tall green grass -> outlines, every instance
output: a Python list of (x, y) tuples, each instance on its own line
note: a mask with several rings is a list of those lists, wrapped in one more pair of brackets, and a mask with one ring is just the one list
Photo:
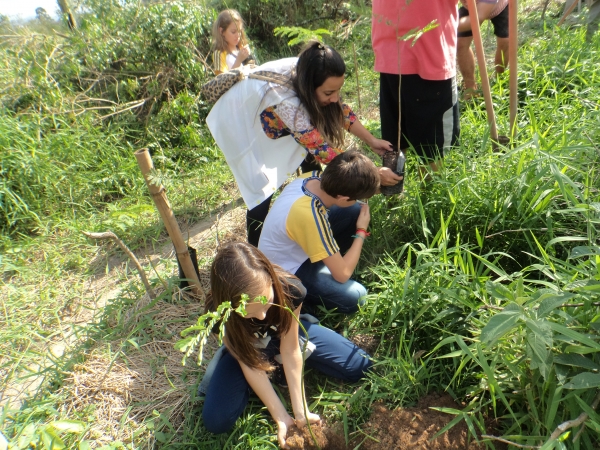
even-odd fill
[[(447, 155), (444, 169), (431, 183), (419, 184), (414, 155), (409, 155), (405, 195), (402, 199), (372, 198), (372, 237), (367, 241), (358, 274), (371, 291), (364, 308), (350, 320), (328, 315), (324, 323), (348, 335), (367, 334), (378, 337), (375, 369), (361, 385), (349, 386), (308, 371), (307, 382), (310, 405), (331, 423), (340, 423), (348, 440), (359, 434), (376, 400), (393, 407), (410, 404), (430, 391), (447, 391), (466, 407), (452, 411), (452, 425), (465, 420), (474, 437), (487, 432), (522, 445), (582, 449), (598, 447), (599, 415), (590, 408), (598, 387), (600, 314), (598, 224), (600, 218), (599, 133), (598, 37), (587, 47), (581, 29), (542, 28), (536, 16), (522, 16), (527, 32), (519, 54), (519, 137), (515, 147), (492, 153), (483, 102), (462, 105), (461, 144)], [(46, 37), (44, 43), (15, 52), (3, 45), (4, 62), (21, 56), (28, 63), (0, 73), (5, 95), (0, 120), (3, 246), (1, 291), (0, 373), (11, 380), (35, 374), (36, 365), (47, 359), (46, 346), (63, 330), (61, 317), (83, 294), (83, 286), (98, 270), (87, 266), (98, 250), (78, 234), (83, 229), (114, 229), (133, 245), (159, 239), (161, 229), (130, 151), (149, 145), (178, 217), (193, 220), (233, 197), (222, 185), (233, 186), (230, 173), (201, 121), (207, 110), (191, 87), (177, 84), (148, 115), (127, 114), (103, 122), (93, 110), (78, 116), (54, 114), (38, 105), (62, 107), (77, 88), (76, 76), (82, 69), (73, 60), (63, 76), (64, 90), (51, 83), (38, 63), (51, 54), (54, 42)], [(55, 358), (39, 391), (17, 410), (5, 409), (0, 414), (0, 429), (18, 449), (33, 441), (47, 449), (48, 436), (59, 435), (68, 448), (81, 448), (95, 411), (65, 411), (65, 374), (99, 342), (107, 353), (114, 343), (123, 343), (123, 361), (141, 345), (169, 339), (169, 324), (155, 324), (154, 313), (144, 310), (138, 324), (128, 324), (122, 312), (134, 306), (141, 293), (133, 280), (126, 291), (106, 307), (102, 315), (76, 332), (81, 339), (65, 358)], [(133, 436), (129, 442), (110, 444), (110, 448), (139, 448), (153, 441), (158, 448), (275, 448), (273, 424), (262, 404), (255, 398), (230, 434), (215, 436), (205, 432), (200, 419), (201, 404), (195, 397), (197, 374), (186, 374), (190, 395), (180, 427), (170, 422), (167, 407), (159, 407), (155, 415), (136, 429), (128, 410), (120, 420)], [(332, 38), (350, 64), (345, 95), (356, 106), (354, 47), (357, 53), (364, 113), (376, 106), (377, 75), (371, 72), (368, 21), (359, 22), (348, 35), (348, 25)], [(493, 81), (493, 95), (501, 134), (508, 131), (508, 77), (505, 73)], [(547, 442), (557, 425), (582, 413), (589, 413), (589, 420), (558, 440)], [(89, 33), (100, 40), (125, 23), (123, 17), (103, 27), (92, 14), (87, 20)], [(121, 79), (117, 93), (129, 102), (144, 89), (132, 79)], [(125, 41), (103, 42), (98, 53), (118, 60), (127, 49)], [(139, 20), (168, 29), (158, 5)], [(35, 68), (41, 95), (23, 87), (24, 73)], [(200, 81), (200, 72), (187, 63), (179, 73)], [(184, 37), (195, 25), (185, 19), (175, 35)], [(159, 275), (172, 284), (173, 261)], [(130, 40), (137, 56), (143, 42), (138, 34)], [(358, 20), (363, 9), (352, 7), (347, 17)], [(485, 429), (491, 418), (498, 418), (494, 430)], [(189, 47), (172, 56), (174, 65)], [(364, 120), (376, 132), (377, 120)], [(106, 14), (114, 14), (113, 4), (106, 4)]]

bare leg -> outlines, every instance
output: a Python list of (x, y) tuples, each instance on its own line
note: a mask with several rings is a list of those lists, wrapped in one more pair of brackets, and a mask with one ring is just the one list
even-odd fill
[(495, 57), (495, 67), (496, 73), (503, 73), (508, 66), (509, 60), (509, 38), (497, 38), (497, 45)]
[(426, 183), (432, 181), (432, 173), (437, 173), (442, 169), (443, 165), (443, 159), (437, 159), (439, 160), (429, 162), (427, 166), (423, 165), (419, 166), (419, 172), (421, 181)]
[(472, 50), (471, 49), (472, 37), (459, 37), (457, 47), (457, 62), (463, 78), (464, 85), (466, 89), (476, 89), (477, 87), (475, 80), (475, 58)]

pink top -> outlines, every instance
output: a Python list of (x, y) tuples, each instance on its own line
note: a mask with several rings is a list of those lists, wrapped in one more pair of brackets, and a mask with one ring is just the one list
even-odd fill
[[(498, 15), (507, 7), (509, 0), (476, 0), (476, 4), (483, 3), (496, 4), (495, 10), (493, 10), (488, 18), (489, 19), (495, 18)], [(466, 0), (461, 0), (462, 6), (466, 9), (468, 9), (468, 5)]]
[[(417, 74), (424, 79), (433, 80), (444, 80), (454, 77), (456, 73), (456, 52), (458, 17), (458, 0), (414, 0), (410, 1), (394, 0), (373, 0), (372, 35), (372, 44), (375, 55), (375, 71), (392, 74)], [(434, 20), (439, 26), (422, 34), (412, 46), (413, 38), (406, 41), (398, 39), (412, 30), (416, 31), (422, 29)], [(400, 51), (400, 72), (398, 65), (398, 55)]]

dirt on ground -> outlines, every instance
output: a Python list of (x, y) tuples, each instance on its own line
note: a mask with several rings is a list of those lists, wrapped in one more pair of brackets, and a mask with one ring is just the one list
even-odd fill
[(364, 450), (389, 450), (393, 449), (414, 450), (484, 450), (486, 446), (473, 441), (464, 422), (460, 422), (445, 433), (433, 440), (433, 436), (453, 419), (454, 415), (431, 409), (433, 407), (441, 407), (457, 409), (463, 409), (448, 395), (431, 394), (422, 398), (415, 407), (403, 408), (391, 410), (379, 402), (373, 405), (373, 411), (369, 420), (363, 427), (363, 431), (370, 436), (365, 437), (360, 448)]
[(357, 334), (349, 338), (349, 340), (370, 355), (373, 355), (377, 349), (379, 345), (381, 340), (379, 336), (377, 336), (366, 334)]
[(312, 425), (310, 432), (307, 426), (301, 430), (296, 427), (292, 427), (288, 432), (288, 436), (286, 443), (290, 450), (318, 450), (319, 448), (323, 450), (346, 450), (347, 448), (343, 432), (340, 426), (331, 427), (325, 425)]
[[(366, 450), (484, 450), (487, 446), (476, 442), (471, 438), (464, 422), (459, 423), (432, 441), (433, 436), (450, 422), (456, 416), (430, 408), (438, 407), (461, 409), (449, 394), (431, 394), (422, 398), (415, 407), (401, 408), (392, 411), (382, 403), (375, 403), (370, 419), (362, 427), (362, 433), (351, 438), (351, 442), (347, 446), (341, 424), (336, 424), (332, 427), (326, 424), (322, 426), (312, 426), (313, 435), (316, 439), (317, 446), (307, 427), (300, 430), (294, 426), (289, 432), (286, 443), (291, 450), (342, 450), (358, 448)], [(495, 447), (499, 450), (505, 450), (506, 446), (502, 444)]]

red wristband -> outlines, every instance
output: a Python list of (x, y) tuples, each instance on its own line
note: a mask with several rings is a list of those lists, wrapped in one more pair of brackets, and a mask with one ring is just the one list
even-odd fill
[(367, 237), (371, 235), (368, 231), (362, 228), (357, 228), (356, 231), (356, 233), (361, 232), (363, 232), (365, 235)]

